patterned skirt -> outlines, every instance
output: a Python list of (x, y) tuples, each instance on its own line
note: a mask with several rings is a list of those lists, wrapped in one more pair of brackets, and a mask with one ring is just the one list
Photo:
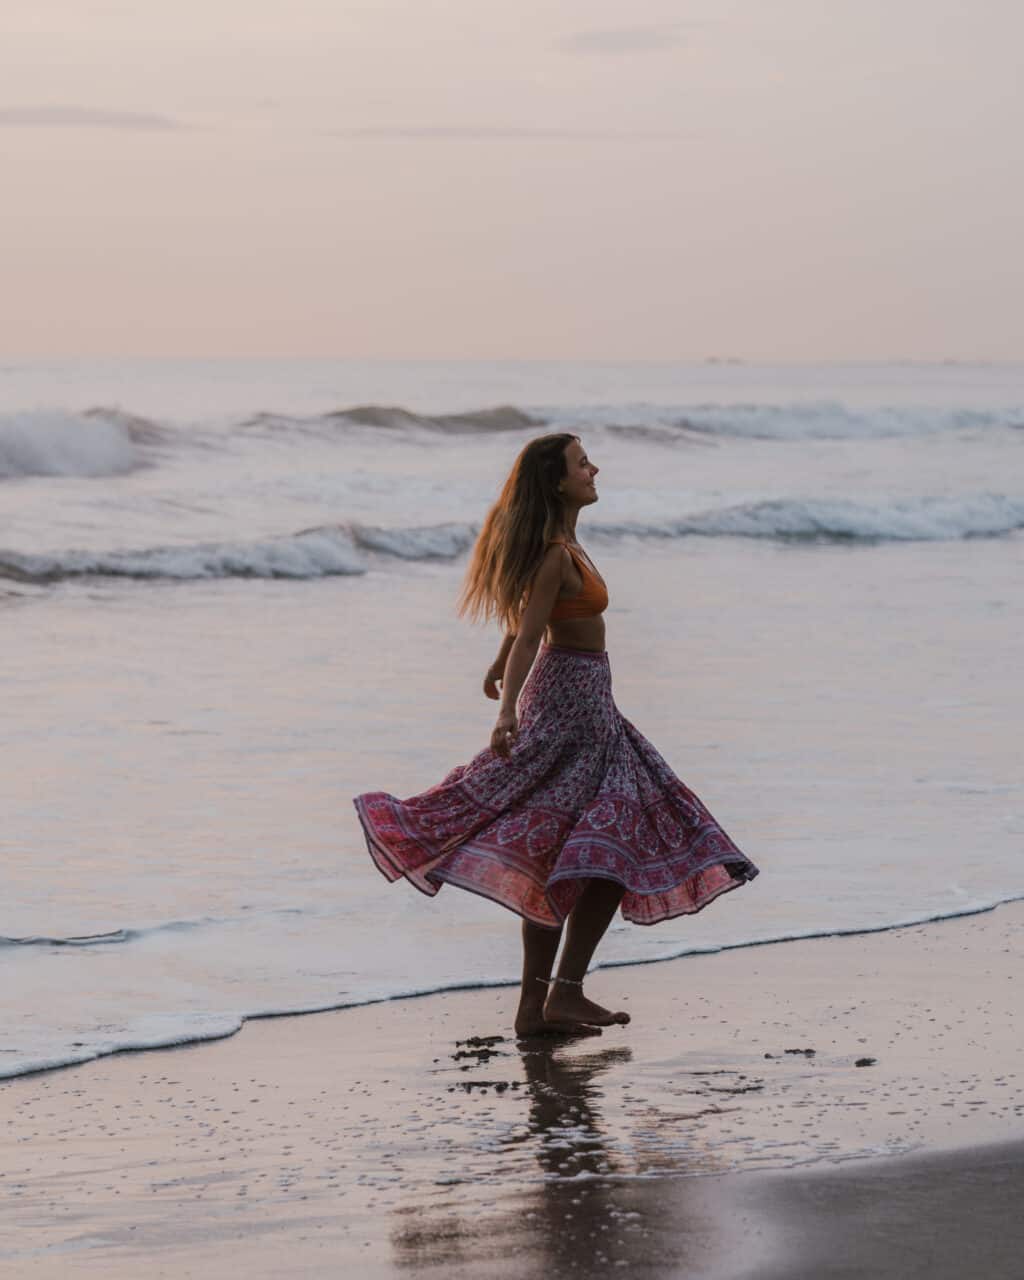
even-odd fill
[(403, 876), (429, 896), (447, 882), (492, 899), (540, 926), (560, 927), (590, 878), (607, 878), (623, 886), (622, 916), (641, 925), (699, 911), (716, 897), (754, 878), (759, 872), (648, 741), (621, 714), (613, 701), (608, 653), (543, 645), (519, 699), (519, 732), (506, 759), (487, 748), (425, 792), (402, 801), (381, 791), (359, 795), (354, 801), (372, 859), (389, 881)]

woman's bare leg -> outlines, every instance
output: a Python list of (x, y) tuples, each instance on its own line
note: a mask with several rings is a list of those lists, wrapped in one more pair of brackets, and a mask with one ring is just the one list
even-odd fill
[(545, 1019), (559, 1022), (572, 1021), (601, 1026), (629, 1023), (629, 1014), (623, 1011), (613, 1012), (583, 997), (582, 982), (597, 946), (610, 924), (624, 893), (623, 886), (611, 880), (595, 878), (589, 880), (568, 918), (565, 945), (559, 964), (556, 982), (549, 987), (544, 1012)]
[(545, 984), (550, 977), (563, 930), (543, 928), (524, 919), (522, 923), (523, 965), (520, 1001), (515, 1022), (515, 1031), (520, 1035), (540, 1034), (544, 1031), (543, 1007), (548, 988)]
[(562, 933), (561, 928), (556, 929), (544, 928), (524, 919), (522, 923), (523, 965), (520, 1000), (515, 1022), (516, 1033), (520, 1035), (543, 1034), (546, 1029), (543, 1010), (548, 988), (546, 984), (550, 978)]
[(562, 929), (545, 928), (524, 920), (522, 926), (523, 952), (523, 968), (520, 1001), (515, 1021), (515, 1031), (520, 1037), (581, 1030), (579, 1019), (563, 1019), (555, 1017), (545, 1017), (544, 1007), (549, 989), (548, 984), (562, 934)]

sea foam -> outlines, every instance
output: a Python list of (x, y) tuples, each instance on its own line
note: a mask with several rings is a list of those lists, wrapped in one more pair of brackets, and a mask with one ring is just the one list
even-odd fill
[(917, 404), (885, 404), (863, 407), (832, 400), (779, 403), (755, 402), (720, 402), (599, 406), (545, 406), (540, 408), (505, 405), (460, 413), (426, 414), (403, 406), (368, 404), (302, 417), (264, 412), (245, 418), (240, 427), (270, 432), (300, 429), (332, 434), (343, 428), (368, 428), (399, 436), (403, 434), (476, 435), (546, 430), (579, 432), (599, 429), (617, 435), (666, 443), (700, 435), (784, 441), (814, 440), (881, 439), (1024, 426), (1024, 407), (1012, 406), (995, 409)]
[(789, 540), (827, 540), (871, 543), (886, 541), (939, 541), (1004, 535), (1024, 527), (1024, 499), (994, 493), (952, 497), (917, 496), (904, 498), (887, 497), (874, 500), (818, 499), (779, 499), (738, 504), (675, 521), (669, 526), (673, 535), (732, 536)]
[[(78, 1064), (113, 1054), (179, 1046), (234, 1036), (247, 1021), (344, 1010), (456, 992), (518, 986), (519, 978), (510, 973), (502, 977), (403, 983), (388, 991), (368, 990), (365, 994), (332, 999), (296, 1000), (250, 1008), (135, 1012), (116, 1028), (78, 1029), (74, 1043), (60, 1043), (55, 1037), (0, 1062), (0, 1080)], [(889, 932), (983, 914), (1024, 898), (1021, 893), (1007, 893), (945, 909), (907, 913), (888, 921), (875, 923), (853, 921), (844, 925), (767, 932), (759, 937), (707, 944), (667, 944), (646, 955), (594, 963), (592, 970), (644, 966), (688, 957), (816, 939), (850, 937)], [(156, 928), (118, 930), (106, 940), (112, 942), (136, 941), (161, 929)], [(63, 944), (69, 939), (5, 939), (4, 941)]]
[[(313, 579), (364, 574), (374, 556), (412, 561), (454, 560), (471, 548), (478, 527), (468, 522), (446, 522), (433, 525), (390, 528), (357, 524), (329, 525), (251, 542), (214, 542), (124, 550), (65, 550), (41, 555), (0, 549), (0, 576), (21, 582), (44, 583), (83, 577), (189, 580), (237, 578)], [(870, 545), (882, 542), (940, 541), (1003, 536), (1024, 528), (1024, 497), (979, 494), (957, 497), (922, 496), (868, 500), (826, 499), (771, 499), (741, 503), (657, 521), (594, 522), (587, 534), (608, 544), (626, 538), (736, 537), (793, 542), (846, 542)]]
[(125, 550), (71, 550), (43, 555), (0, 550), (0, 575), (23, 581), (46, 582), (85, 577), (116, 577), (150, 580), (154, 579), (191, 580), (227, 578), (272, 578), (313, 579), (321, 577), (355, 575), (365, 572), (350, 534), (342, 528), (326, 528), (249, 542), (215, 542)]
[(974, 429), (1024, 426), (1024, 408), (989, 410), (958, 407), (941, 407), (918, 405), (882, 405), (865, 408), (855, 407), (837, 401), (823, 400), (806, 403), (775, 404), (749, 403), (695, 405), (679, 412), (674, 424), (679, 428), (708, 434), (756, 439), (797, 440), (810, 439), (872, 439), (933, 434)]
[(53, 409), (32, 409), (0, 414), (0, 478), (40, 476), (106, 476), (130, 472), (145, 464), (145, 445), (154, 441), (159, 433), (154, 424), (113, 411), (99, 410), (77, 413)]

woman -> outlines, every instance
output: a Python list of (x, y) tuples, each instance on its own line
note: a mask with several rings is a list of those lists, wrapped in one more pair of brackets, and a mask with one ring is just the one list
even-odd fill
[[(594, 466), (575, 435), (553, 434), (534, 439), (522, 450), (476, 541), (467, 572), (458, 613), (499, 620), (506, 637), (484, 683), (484, 692), (502, 702), (489, 746), (428, 791), (404, 801), (377, 791), (354, 799), (373, 861), (390, 881), (403, 875), (428, 896), (448, 882), (493, 899), (523, 917), (523, 975), (515, 1029), (518, 1035), (564, 1032), (628, 1022), (628, 1014), (608, 1010), (583, 996), (583, 979), (596, 948), (619, 906), (625, 918), (645, 925), (699, 910), (717, 896), (753, 878), (758, 872), (651, 745), (614, 705), (605, 639), (606, 586), (575, 538), (578, 512), (597, 501)], [(564, 927), (565, 942), (555, 978), (551, 975)]]

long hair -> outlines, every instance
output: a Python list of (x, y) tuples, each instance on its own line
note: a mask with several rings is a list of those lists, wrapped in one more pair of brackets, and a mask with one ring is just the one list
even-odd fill
[(565, 451), (570, 442), (579, 438), (569, 432), (544, 435), (529, 442), (520, 452), (496, 501), (488, 513), (470, 556), (457, 611), (475, 621), (494, 619), (507, 630), (515, 630), (525, 602), (525, 595), (539, 567), (548, 541), (562, 531), (563, 502), (557, 486), (566, 473)]

